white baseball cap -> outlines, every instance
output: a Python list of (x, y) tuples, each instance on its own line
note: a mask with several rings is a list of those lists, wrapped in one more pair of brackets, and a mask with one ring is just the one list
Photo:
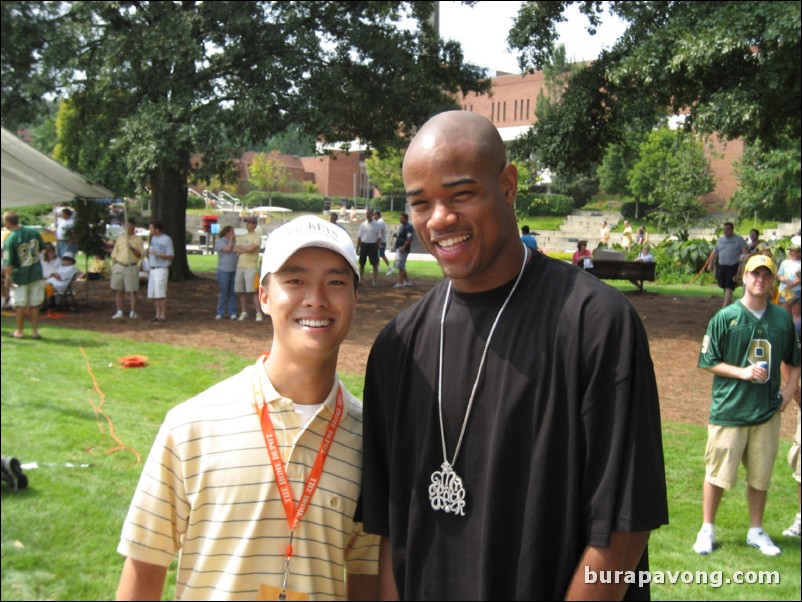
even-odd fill
[(302, 248), (313, 247), (325, 248), (340, 254), (354, 271), (358, 282), (359, 273), (354, 245), (346, 229), (315, 216), (307, 215), (295, 219), (279, 227), (270, 234), (267, 241), (262, 261), (260, 282), (267, 274), (277, 272), (292, 255)]

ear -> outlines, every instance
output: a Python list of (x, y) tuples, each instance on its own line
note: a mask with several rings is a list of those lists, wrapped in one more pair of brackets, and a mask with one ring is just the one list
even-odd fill
[(507, 163), (503, 169), (499, 177), (499, 185), (501, 190), (504, 195), (506, 204), (510, 206), (514, 206), (517, 193), (518, 172), (516, 166), (511, 163)]
[(267, 288), (264, 285), (260, 285), (259, 290), (259, 299), (262, 311), (265, 315), (270, 315), (270, 305)]

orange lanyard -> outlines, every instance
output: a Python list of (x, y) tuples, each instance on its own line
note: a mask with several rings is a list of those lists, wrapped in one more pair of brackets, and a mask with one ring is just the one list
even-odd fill
[[(344, 410), (342, 387), (338, 387), (338, 391), (333, 415), (330, 420), (300, 500), (296, 507), (294, 503), (290, 486), (277, 442), (268, 406), (259, 383), (259, 374), (254, 374), (254, 395), (258, 408), (261, 401), (260, 422), (269, 458), (274, 472), (276, 482), (285, 511), (291, 533), (291, 537), (309, 505), (312, 496), (316, 489), (322, 474), (324, 462), (328, 454)], [(292, 547), (290, 542), (287, 552), (288, 560), (292, 555)]]

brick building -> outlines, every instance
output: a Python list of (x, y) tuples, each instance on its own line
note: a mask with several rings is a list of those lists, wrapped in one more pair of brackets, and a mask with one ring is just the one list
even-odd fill
[[(485, 116), (493, 122), (499, 130), (503, 140), (510, 141), (528, 129), (535, 121), (534, 112), (538, 96), (545, 88), (545, 75), (539, 71), (533, 74), (500, 74), (492, 78), (492, 95), (472, 93), (466, 96), (458, 96), (458, 101), (463, 110), (472, 111)], [(714, 181), (714, 190), (702, 199), (712, 211), (726, 208), (732, 195), (738, 187), (733, 164), (742, 154), (744, 146), (742, 140), (723, 141), (713, 135), (706, 146), (706, 152), (710, 163)]]
[[(500, 73), (492, 78), (492, 95), (472, 93), (466, 96), (458, 95), (457, 100), (462, 109), (484, 115), (497, 126), (503, 140), (510, 141), (525, 132), (535, 121), (535, 108), (538, 97), (545, 86), (545, 76), (541, 71), (524, 75)], [(370, 200), (376, 192), (370, 184), (365, 165), (365, 154), (358, 151), (348, 153), (338, 150), (330, 150), (324, 155), (301, 157), (280, 154), (281, 160), (291, 169), (292, 179), (302, 182), (313, 182), (321, 194)], [(737, 186), (733, 164), (743, 153), (743, 141), (737, 140), (724, 142), (713, 135), (706, 146), (714, 179), (714, 191), (702, 198), (710, 209), (715, 211), (726, 207)], [(245, 181), (248, 177), (248, 168), (256, 152), (245, 152), (239, 160), (240, 174)]]

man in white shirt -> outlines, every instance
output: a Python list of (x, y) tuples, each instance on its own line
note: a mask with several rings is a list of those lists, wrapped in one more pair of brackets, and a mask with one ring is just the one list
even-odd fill
[(64, 293), (67, 289), (70, 283), (77, 272), (74, 255), (70, 252), (65, 252), (61, 259), (61, 266), (46, 279), (46, 293), (48, 298), (54, 293)]
[(381, 215), (381, 211), (377, 210), (374, 213), (374, 221), (378, 223), (381, 230), (381, 241), (379, 247), (379, 258), (384, 261), (387, 267), (386, 275), (393, 275), (394, 270), (386, 256), (386, 250), (388, 237), (387, 234), (387, 226)]
[(365, 263), (369, 259), (373, 269), (373, 277), (372, 286), (378, 287), (378, 276), (379, 246), (382, 240), (380, 225), (373, 218), (373, 211), (369, 206), (366, 210), (366, 220), (360, 225), (356, 247), (356, 251), (359, 256), (359, 269), (360, 279), (363, 279)]

